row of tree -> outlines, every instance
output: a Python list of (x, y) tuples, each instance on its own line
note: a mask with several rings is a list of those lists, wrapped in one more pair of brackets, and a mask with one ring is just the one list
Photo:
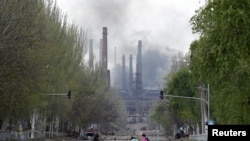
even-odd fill
[[(216, 0), (212, 1), (208, 1), (204, 6), (197, 10), (195, 15), (189, 20), (192, 25), (193, 32), (199, 34), (200, 38), (192, 42), (190, 46), (190, 55), (176, 56), (172, 64), (172, 72), (167, 75), (166, 80), (167, 82), (164, 91), (165, 94), (194, 97), (200, 97), (200, 91), (196, 88), (204, 84), (209, 84), (210, 88), (210, 119), (214, 120), (218, 124), (250, 124), (250, 113), (248, 112), (250, 109), (250, 64), (249, 50), (250, 42), (250, 32), (249, 28), (250, 22), (249, 18), (250, 12), (250, 1), (246, 0), (229, 0), (231, 1)], [(168, 101), (162, 101), (157, 107), (154, 117), (156, 119), (162, 123), (166, 129), (169, 129), (173, 126), (171, 120), (175, 121), (178, 125), (182, 125), (185, 123), (193, 126), (198, 123), (201, 127), (201, 111), (199, 102), (195, 102), (191, 100), (174, 98), (168, 98)], [(184, 61), (179, 60), (187, 60), (188, 57), (188, 64)]]
[[(99, 66), (97, 62), (94, 68), (89, 66), (83, 59), (86, 54), (87, 48), (85, 31), (73, 24), (68, 24), (66, 15), (62, 15), (55, 2), (51, 0), (27, 0), (23, 1), (9, 0), (1, 0), (0, 4), (0, 95), (1, 106), (0, 107), (0, 117), (2, 128), (20, 123), (26, 122), (30, 123), (30, 119), (38, 118), (45, 122), (41, 126), (46, 127), (46, 123), (60, 121), (58, 124), (68, 128), (78, 126), (87, 127), (92, 123), (97, 123), (114, 122), (118, 120), (124, 120), (125, 109), (116, 92), (110, 88), (107, 82), (106, 76), (101, 66)], [(71, 99), (67, 99), (67, 96), (57, 94), (66, 94), (70, 89), (72, 93)], [(54, 94), (56, 95), (45, 95), (47, 94)], [(59, 125), (56, 129), (59, 130)]]
[(190, 48), (191, 50), (191, 69), (193, 78), (195, 82), (209, 83), (211, 90), (211, 103), (212, 109), (211, 118), (215, 119), (218, 123), (225, 124), (246, 124), (250, 123), (250, 116), (249, 112), (250, 108), (249, 102), (250, 94), (249, 84), (250, 80), (250, 69), (249, 62), (250, 64), (249, 49), (250, 43), (249, 39), (250, 35), (249, 25), (250, 21), (248, 17), (250, 13), (249, 6), (250, 8), (250, 2), (247, 0), (232, 0), (230, 1), (214, 0), (208, 3), (205, 7), (197, 11), (196, 15), (192, 17), (191, 22), (193, 26), (193, 32), (200, 34), (200, 39), (192, 43)]

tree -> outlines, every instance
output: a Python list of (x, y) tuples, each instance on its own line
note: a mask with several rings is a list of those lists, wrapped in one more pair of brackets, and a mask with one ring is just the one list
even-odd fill
[[(175, 124), (179, 127), (186, 125), (186, 124), (192, 127), (196, 126), (200, 121), (200, 104), (199, 106), (200, 101), (194, 101), (191, 99), (185, 99), (167, 96), (165, 95), (164, 98), (160, 104), (156, 106), (155, 112), (152, 117), (152, 118), (161, 123), (168, 132), (170, 134), (173, 127), (174, 129), (175, 125)], [(189, 97), (197, 97), (197, 93), (198, 91), (196, 87), (195, 83), (193, 83), (192, 72), (190, 72), (189, 65), (189, 54), (183, 56), (180, 52), (177, 56), (173, 56), (172, 61), (171, 72), (165, 77), (165, 81), (167, 82), (164, 88), (164, 94), (178, 96)]]
[[(177, 125), (180, 126), (185, 123), (186, 124), (188, 124), (192, 126), (196, 125), (200, 118), (200, 114), (199, 102), (201, 101), (194, 101), (190, 99), (186, 99), (171, 97), (166, 97), (169, 101), (169, 108), (172, 113), (175, 117)], [(193, 85), (191, 75), (188, 69), (185, 68), (180, 70), (169, 79), (168, 80), (167, 86), (165, 89), (165, 93), (171, 95), (181, 96), (188, 97), (197, 97), (195, 91), (197, 91), (195, 85)]]
[(34, 83), (39, 81), (40, 77), (39, 65), (40, 57), (35, 55), (40, 51), (37, 47), (41, 45), (39, 44), (41, 28), (44, 25), (40, 23), (42, 17), (38, 14), (43, 10), (43, 1), (26, 1), (2, 0), (0, 6), (0, 14), (1, 20), (0, 29), (1, 35), (0, 39), (1, 43), (0, 52), (1, 57), (0, 64), (1, 69), (0, 72), (1, 103), (3, 104), (0, 109), (0, 119), (9, 119), (11, 123), (16, 122), (20, 119), (25, 119), (29, 117), (32, 106), (36, 105), (35, 101), (39, 96), (34, 94), (39, 88), (39, 83)]
[(249, 123), (250, 121), (248, 112), (250, 108), (246, 100), (249, 96), (249, 67), (248, 65), (250, 60), (249, 55), (249, 47), (250, 43), (248, 39), (250, 37), (249, 26), (250, 21), (248, 17), (250, 2), (246, 0), (235, 0), (229, 1), (215, 0), (198, 10), (191, 20), (193, 27), (193, 33), (200, 33), (200, 39), (192, 43), (191, 48), (191, 69), (194, 79), (198, 82), (202, 81), (210, 84), (211, 88), (212, 117), (220, 123), (232, 124)]
[[(0, 108), (0, 120), (15, 126), (20, 121), (24, 121), (29, 122), (35, 115), (44, 121), (41, 126), (45, 128), (49, 123), (51, 127), (56, 127), (51, 124), (59, 123), (64, 128), (66, 122), (71, 124), (72, 127), (82, 126), (87, 127), (87, 124), (94, 122), (98, 123), (107, 122), (121, 121), (124, 109), (118, 95), (114, 90), (110, 89), (106, 76), (106, 72), (99, 66), (91, 68), (85, 64), (84, 57), (86, 53), (86, 36), (84, 30), (73, 24), (68, 24), (66, 15), (61, 14), (60, 10), (54, 1), (50, 0), (28, 0), (24, 1), (8, 0), (0, 0), (0, 57), (0, 97), (2, 106)], [(72, 95), (70, 100), (65, 96), (48, 96), (44, 94), (55, 94), (62, 93), (67, 94), (68, 90), (72, 90)], [(57, 131), (60, 128), (56, 125)]]
[(52, 99), (47, 100), (42, 94), (67, 92), (69, 88), (71, 88), (76, 91), (77, 89), (76, 85), (79, 80), (79, 73), (81, 68), (85, 45), (83, 31), (74, 25), (68, 26), (65, 18), (60, 14), (59, 10), (53, 2), (40, 0), (35, 1), (29, 0), (26, 1), (4, 0), (1, 1), (0, 12), (1, 21), (0, 28), (1, 33), (0, 42), (1, 40), (0, 53), (1, 57), (0, 64), (1, 69), (0, 74), (1, 103), (4, 105), (0, 107), (0, 119), (7, 120), (11, 123), (16, 123), (21, 120), (28, 120), (33, 115), (34, 109), (42, 111), (45, 115), (49, 113), (50, 106), (54, 105), (54, 112), (57, 111), (56, 102)]

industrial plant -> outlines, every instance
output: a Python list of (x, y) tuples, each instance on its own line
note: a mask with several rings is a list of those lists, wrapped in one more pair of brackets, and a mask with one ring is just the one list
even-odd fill
[[(150, 109), (152, 108), (153, 104), (159, 100), (160, 90), (158, 89), (148, 89), (143, 87), (143, 79), (142, 75), (143, 69), (143, 62), (142, 58), (143, 42), (142, 40), (138, 40), (137, 47), (137, 54), (124, 54), (120, 57), (122, 64), (116, 64), (116, 47), (115, 50), (115, 61), (114, 59), (115, 64), (114, 68), (111, 72), (108, 68), (108, 28), (103, 26), (102, 37), (100, 40), (100, 44), (99, 48), (100, 54), (100, 64), (105, 72), (107, 73), (107, 79), (110, 86), (111, 79), (111, 75), (114, 80), (112, 80), (112, 87), (118, 90), (120, 95), (126, 104), (129, 115), (127, 119), (129, 123), (140, 123), (147, 122)], [(89, 41), (89, 57), (91, 61), (89, 63), (90, 66), (93, 66), (93, 41), (91, 38)], [(126, 61), (126, 57), (128, 58)], [(135, 68), (132, 67), (135, 66)]]

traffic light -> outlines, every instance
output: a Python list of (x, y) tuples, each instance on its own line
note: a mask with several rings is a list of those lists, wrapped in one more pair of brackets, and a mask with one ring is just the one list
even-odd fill
[(71, 90), (69, 90), (67, 95), (69, 100), (71, 97)]
[(160, 92), (160, 99), (163, 99), (164, 97), (162, 89)]

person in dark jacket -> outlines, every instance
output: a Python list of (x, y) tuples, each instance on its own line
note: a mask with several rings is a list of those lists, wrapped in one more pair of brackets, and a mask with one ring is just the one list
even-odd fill
[(94, 135), (93, 141), (100, 141), (98, 132), (97, 131)]

